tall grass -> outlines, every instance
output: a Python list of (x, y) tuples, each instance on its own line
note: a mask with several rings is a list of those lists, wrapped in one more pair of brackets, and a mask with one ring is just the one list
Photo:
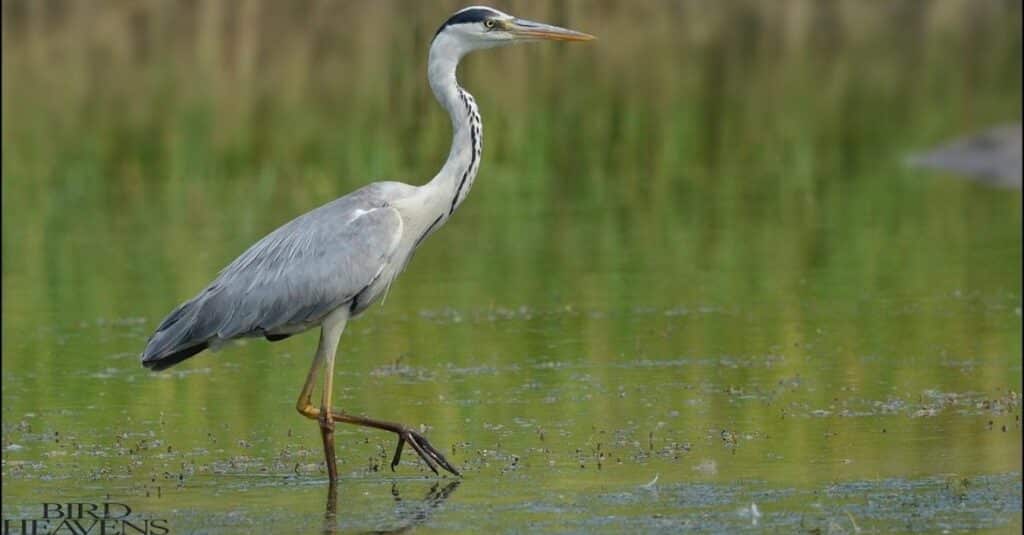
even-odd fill
[[(902, 150), (1020, 114), (1021, 27), (1019, 2), (948, 0), (937, 2), (677, 2), (645, 1), (496, 2), (500, 9), (593, 32), (601, 39), (591, 46), (533, 46), (476, 55), (462, 68), (462, 83), (479, 96), (485, 121), (486, 171), (515, 171), (514, 189), (544, 189), (551, 174), (558, 175), (562, 195), (647, 202), (686, 187), (814, 190), (855, 171), (866, 160), (892, 157)], [(65, 171), (44, 166), (70, 157), (92, 167), (97, 178), (129, 191), (143, 182), (251, 180), (267, 172), (275, 182), (301, 179), (306, 187), (346, 189), (376, 177), (402, 177), (415, 182), (429, 178), (444, 156), (449, 138), (447, 119), (437, 110), (425, 82), (425, 57), (432, 33), (457, 2), (225, 1), (221, 2), (3, 1), (5, 182), (30, 180), (45, 190), (71, 179)]]

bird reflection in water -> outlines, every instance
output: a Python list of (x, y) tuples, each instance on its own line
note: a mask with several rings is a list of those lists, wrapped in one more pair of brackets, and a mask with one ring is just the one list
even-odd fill
[[(396, 506), (394, 511), (398, 526), (371, 530), (366, 533), (401, 533), (414, 528), (427, 521), (440, 506), (451, 496), (462, 482), (457, 479), (446, 483), (439, 481), (432, 485), (422, 500), (409, 500), (403, 499), (397, 482), (392, 484), (391, 493)], [(337, 485), (328, 485), (326, 508), (322, 533), (327, 534), (334, 534), (339, 532), (338, 516), (338, 500)]]

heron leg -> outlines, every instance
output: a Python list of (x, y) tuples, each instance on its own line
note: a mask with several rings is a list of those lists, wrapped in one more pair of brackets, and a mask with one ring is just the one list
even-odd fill
[[(337, 346), (347, 321), (348, 315), (347, 309), (340, 309), (327, 316), (323, 323), (316, 355), (297, 402), (297, 411), (306, 417), (317, 420), (320, 426), (329, 478), (332, 484), (337, 481), (337, 467), (334, 443), (334, 422), (330, 408), (333, 388), (333, 373)], [(320, 408), (316, 409), (312, 404), (312, 389), (321, 365), (324, 369), (323, 388)]]
[[(398, 435), (398, 441), (391, 465), (392, 471), (399, 464), (405, 444), (408, 443), (434, 473), (438, 473), (438, 465), (454, 475), (460, 475), (444, 456), (429, 443), (425, 437), (402, 424), (377, 420), (349, 414), (343, 411), (331, 409), (331, 394), (333, 383), (333, 369), (337, 345), (345, 325), (346, 315), (341, 321), (325, 319), (317, 352), (296, 405), (298, 412), (309, 419), (317, 420), (320, 424), (330, 480), (336, 481), (336, 459), (334, 454), (333, 423), (339, 422), (389, 431)], [(324, 390), (320, 409), (312, 404), (312, 393), (320, 367), (325, 367)]]
[(312, 393), (317, 376), (323, 362), (323, 356), (321, 350), (318, 348), (305, 382), (297, 401), (296, 408), (299, 413), (308, 418), (317, 420), (320, 412), (312, 405)]
[(346, 413), (341, 410), (330, 415), (334, 421), (389, 431), (398, 434), (398, 443), (390, 466), (393, 471), (399, 463), (404, 446), (407, 442), (434, 473), (438, 474), (438, 466), (457, 476), (462, 475), (447, 460), (444, 456), (431, 445), (425, 437), (404, 425), (392, 422), (382, 421)]
[(337, 474), (336, 457), (334, 443), (334, 422), (331, 416), (331, 411), (330, 407), (333, 376), (334, 355), (330, 355), (325, 364), (325, 373), (320, 412), (318, 420), (323, 442), (329, 478), (332, 483), (337, 481)]
[[(408, 443), (434, 473), (438, 474), (438, 466), (457, 476), (461, 475), (455, 467), (435, 448), (427, 440), (423, 435), (401, 424), (392, 422), (382, 421), (354, 415), (338, 410), (334, 410), (329, 413), (332, 421), (356, 425), (389, 431), (398, 435), (398, 442), (394, 456), (390, 465), (393, 471), (399, 464), (405, 443)], [(309, 403), (302, 405), (300, 397), (299, 412), (310, 419), (321, 420), (321, 415), (327, 412), (322, 411)]]

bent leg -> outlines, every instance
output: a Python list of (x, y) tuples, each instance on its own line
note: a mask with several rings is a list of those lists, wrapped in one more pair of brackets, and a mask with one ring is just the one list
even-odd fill
[[(316, 354), (296, 404), (297, 411), (304, 416), (319, 422), (324, 446), (329, 477), (332, 482), (337, 480), (336, 459), (334, 449), (333, 423), (339, 422), (389, 431), (398, 435), (398, 443), (391, 464), (392, 471), (399, 464), (404, 445), (408, 443), (434, 473), (438, 474), (438, 466), (457, 476), (461, 474), (422, 435), (401, 424), (348, 414), (343, 411), (331, 409), (334, 363), (338, 344), (348, 318), (348, 310), (341, 310), (333, 313), (324, 321)], [(320, 407), (312, 405), (312, 392), (320, 367), (324, 368), (324, 385)]]

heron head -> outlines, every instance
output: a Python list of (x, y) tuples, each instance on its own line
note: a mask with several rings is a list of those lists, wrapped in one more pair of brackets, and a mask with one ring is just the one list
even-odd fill
[(463, 53), (478, 49), (491, 48), (521, 42), (548, 40), (561, 41), (585, 41), (595, 39), (591, 35), (551, 25), (518, 18), (489, 7), (479, 6), (471, 6), (456, 12), (440, 27), (435, 35), (435, 41), (443, 37), (459, 47)]

